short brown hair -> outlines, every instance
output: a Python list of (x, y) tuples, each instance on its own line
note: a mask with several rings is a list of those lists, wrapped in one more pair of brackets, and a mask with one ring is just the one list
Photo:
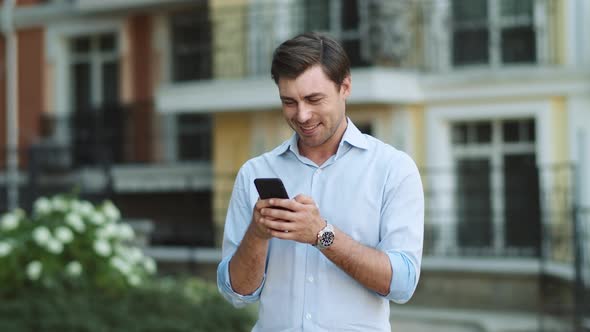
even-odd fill
[(346, 53), (339, 43), (327, 35), (314, 32), (308, 32), (296, 36), (284, 42), (274, 51), (271, 70), (271, 76), (277, 85), (281, 77), (292, 79), (296, 78), (312, 66), (319, 64), (328, 78), (338, 86), (340, 86), (346, 77), (350, 75), (350, 61)]

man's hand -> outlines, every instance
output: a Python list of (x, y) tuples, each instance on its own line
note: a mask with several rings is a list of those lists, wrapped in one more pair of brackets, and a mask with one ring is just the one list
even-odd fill
[(263, 217), (260, 210), (265, 209), (271, 208), (270, 202), (269, 198), (265, 200), (258, 200), (254, 208), (251, 226), (254, 235), (262, 239), (269, 239), (272, 237), (271, 232), (272, 230), (267, 227), (262, 221)]
[(326, 222), (321, 216), (316, 204), (312, 198), (304, 195), (299, 195), (292, 199), (272, 199), (261, 201), (260, 210), (257, 203), (254, 215), (255, 221), (260, 230), (264, 230), (269, 236), (287, 240), (291, 240), (303, 243), (314, 244), (317, 242), (317, 235), (321, 229), (325, 228)]

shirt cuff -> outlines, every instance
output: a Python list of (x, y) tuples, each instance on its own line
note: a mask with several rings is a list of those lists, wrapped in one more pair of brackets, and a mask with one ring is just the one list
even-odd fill
[(264, 276), (260, 286), (251, 294), (247, 295), (243, 295), (236, 293), (231, 285), (231, 282), (229, 274), (229, 263), (233, 255), (229, 255), (220, 262), (218, 266), (217, 273), (217, 280), (218, 288), (223, 297), (230, 302), (233, 306), (238, 308), (254, 302), (258, 301), (261, 292), (265, 281), (265, 276)]
[(386, 252), (391, 264), (392, 271), (392, 275), (390, 287), (390, 293), (385, 296), (388, 299), (400, 304), (406, 303), (412, 296), (416, 287), (416, 272), (414, 266), (404, 253), (400, 252)]

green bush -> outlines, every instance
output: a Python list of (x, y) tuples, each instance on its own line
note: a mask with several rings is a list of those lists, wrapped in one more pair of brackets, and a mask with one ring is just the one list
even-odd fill
[(66, 195), (59, 195), (49, 198), (40, 198), (35, 202), (33, 212), (29, 215), (18, 209), (5, 214), (0, 218), (0, 332), (150, 332), (249, 331), (254, 323), (254, 316), (251, 311), (236, 310), (221, 297), (215, 286), (193, 278), (174, 279), (153, 277), (156, 270), (155, 262), (134, 245), (135, 234), (129, 225), (120, 222), (120, 212), (110, 201), (97, 205)]
[(144, 256), (141, 250), (134, 245), (135, 234), (128, 224), (120, 222), (120, 212), (111, 202), (106, 201), (98, 205), (66, 195), (58, 195), (51, 198), (40, 197), (34, 204), (33, 212), (29, 215), (19, 209), (3, 215), (0, 219), (0, 292), (16, 292), (29, 287), (40, 287), (51, 288), (88, 286), (102, 288), (106, 291), (117, 291), (138, 285), (156, 270), (155, 262), (149, 257)]
[(50, 332), (153, 332), (250, 331), (255, 321), (252, 311), (234, 309), (218, 293), (215, 286), (197, 279), (158, 279), (117, 294), (104, 292), (93, 288), (60, 289), (34, 288), (22, 291), (18, 296), (2, 296), (0, 307), (0, 331), (29, 332), (45, 331)]

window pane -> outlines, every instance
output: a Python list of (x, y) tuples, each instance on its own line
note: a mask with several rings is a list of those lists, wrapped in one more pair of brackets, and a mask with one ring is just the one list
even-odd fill
[(488, 14), (487, 13), (488, 6), (487, 5), (487, 0), (453, 0), (452, 6), (453, 22), (458, 23), (468, 21), (487, 21)]
[(488, 48), (489, 38), (488, 28), (477, 28), (475, 29), (456, 30), (453, 34), (453, 64), (456, 65), (483, 64), (487, 64), (489, 60), (489, 52)]
[(116, 39), (114, 34), (106, 34), (99, 36), (99, 49), (102, 51), (110, 52), (111, 51), (115, 51), (116, 49)]
[(456, 195), (457, 209), (456, 211), (457, 219), (458, 242), (461, 247), (490, 247), (492, 242), (491, 201), (491, 196), (490, 173), (491, 171), (489, 159), (459, 159), (457, 162), (457, 191)]
[(70, 46), (73, 53), (82, 54), (91, 52), (90, 51), (91, 45), (91, 41), (89, 37), (75, 37), (71, 42)]
[(465, 124), (457, 124), (453, 126), (452, 131), (452, 142), (455, 144), (463, 144), (467, 143), (467, 125)]
[(475, 130), (475, 139), (477, 143), (490, 143), (491, 141), (491, 123), (477, 123), (474, 128)]
[(538, 171), (535, 164), (535, 154), (525, 155), (508, 155), (504, 157), (504, 188), (506, 229), (505, 238), (507, 246), (525, 249), (532, 255), (538, 255), (539, 249), (541, 232), (539, 188)]
[(342, 29), (346, 31), (347, 30), (358, 30), (359, 26), (359, 13), (357, 0), (342, 0), (341, 15), (342, 25)]
[(212, 51), (211, 24), (207, 7), (202, 5), (199, 9), (175, 14), (171, 16), (172, 34), (172, 77), (173, 81), (183, 81), (203, 79), (207, 79), (211, 77), (212, 69)]
[(71, 85), (73, 93), (73, 98), (72, 102), (75, 112), (87, 111), (90, 110), (91, 102), (91, 92), (90, 69), (90, 63), (78, 63), (72, 65), (71, 70), (72, 75), (71, 78)]
[(329, 0), (305, 0), (305, 15), (304, 19), (305, 21), (304, 25), (306, 31), (330, 31), (330, 23), (329, 19), (330, 11)]
[(528, 142), (535, 142), (536, 138), (535, 131), (535, 125), (534, 120), (530, 119), (532, 120), (525, 120), (523, 124), (523, 131), (524, 129), (523, 139)]
[(366, 124), (359, 123), (361, 124), (356, 125), (357, 127), (361, 132), (365, 134), (372, 135), (373, 131), (372, 129), (372, 125), (369, 123), (364, 123)]
[(528, 16), (532, 16), (533, 10), (533, 5), (532, 0), (501, 0), (501, 14), (503, 17), (516, 16), (520, 16), (524, 15)]
[(195, 114), (185, 114), (178, 116), (178, 128), (179, 132), (178, 139), (178, 158), (182, 161), (207, 161), (211, 160), (211, 150), (212, 138), (211, 127), (212, 129), (211, 117), (207, 115)]
[(501, 33), (502, 43), (502, 63), (532, 63), (536, 61), (536, 51), (535, 32), (532, 26), (527, 26), (523, 27), (503, 28)]
[(361, 43), (359, 39), (354, 39), (350, 40), (345, 40), (340, 42), (346, 52), (349, 58), (352, 67), (358, 67), (367, 66), (370, 64), (362, 58), (362, 54), (361, 47)]
[(109, 62), (102, 65), (102, 79), (103, 95), (102, 99), (104, 104), (116, 105), (119, 101), (119, 66), (117, 62)]
[(519, 121), (505, 121), (502, 126), (503, 132), (503, 141), (506, 142), (518, 142), (519, 140)]

